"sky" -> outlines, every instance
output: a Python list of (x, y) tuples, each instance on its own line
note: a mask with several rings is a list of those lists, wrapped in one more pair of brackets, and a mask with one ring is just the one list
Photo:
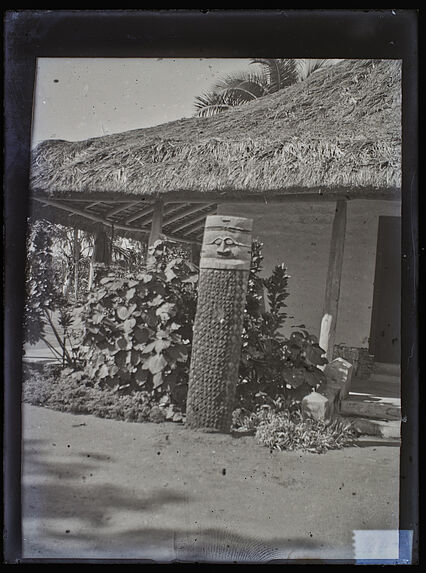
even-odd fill
[(33, 147), (45, 139), (62, 139), (74, 141), (151, 126), (194, 115), (194, 98), (208, 91), (217, 80), (231, 73), (248, 69), (250, 60), (244, 59), (141, 59), (97, 58), (40, 58), (37, 63), (37, 70), (34, 94), (32, 140)]

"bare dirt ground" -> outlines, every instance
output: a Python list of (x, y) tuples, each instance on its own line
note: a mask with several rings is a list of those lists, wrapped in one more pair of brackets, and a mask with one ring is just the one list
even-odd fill
[(353, 559), (353, 530), (369, 530), (398, 529), (399, 483), (399, 442), (360, 440), (358, 446), (322, 454), (270, 451), (249, 436), (242, 437), (194, 432), (178, 424), (129, 423), (63, 413), (28, 405), (23, 405), (23, 518), (24, 558), (129, 559), (168, 561), (260, 562), (289, 559)]

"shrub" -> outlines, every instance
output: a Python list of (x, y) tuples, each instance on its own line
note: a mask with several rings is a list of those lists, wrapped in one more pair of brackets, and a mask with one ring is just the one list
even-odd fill
[[(193, 326), (196, 308), (198, 269), (184, 257), (188, 254), (163, 241), (158, 241), (149, 250), (146, 266), (130, 272), (123, 268), (113, 268), (99, 271), (95, 285), (84, 304), (77, 309), (65, 304), (56, 306), (63, 330), (63, 349), (73, 382), (88, 385), (99, 390), (111, 391), (123, 394), (146, 392), (158, 403), (165, 398), (184, 412), (187, 392)], [(259, 405), (281, 401), (284, 407), (289, 408), (323, 381), (324, 375), (317, 366), (326, 363), (316, 338), (305, 330), (293, 332), (289, 338), (284, 337), (282, 330), (286, 317), (286, 306), (288, 275), (284, 265), (277, 265), (269, 277), (260, 278), (263, 259), (261, 242), (253, 241), (252, 257), (243, 327), (242, 346), (235, 406), (254, 412)], [(51, 258), (49, 238), (41, 232), (40, 237), (47, 242), (47, 255), (38, 262), (43, 264), (39, 276), (47, 276)], [(33, 281), (45, 301), (49, 302), (47, 283), (44, 278), (40, 285)], [(66, 338), (69, 342), (67, 352), (65, 345)], [(37, 296), (34, 300), (37, 309)]]
[[(270, 276), (262, 279), (259, 275), (262, 268), (263, 257), (261, 243), (254, 241), (252, 247), (252, 262), (248, 282), (247, 302), (244, 322), (242, 348), (237, 393), (237, 406), (250, 409), (264, 399), (264, 395), (268, 395), (271, 399), (283, 398), (289, 406), (320, 385), (324, 378), (322, 371), (317, 366), (325, 364), (327, 360), (323, 357), (324, 351), (319, 347), (317, 338), (305, 330), (293, 332), (287, 340), (281, 330), (287, 316), (285, 311), (286, 305), (288, 277), (284, 264), (277, 265)], [(263, 295), (265, 289), (268, 307), (266, 308)]]
[[(62, 251), (59, 247), (61, 234), (60, 226), (52, 224), (46, 221), (36, 221), (30, 228), (28, 240), (28, 255), (26, 263), (26, 293), (24, 323), (24, 341), (33, 345), (42, 339), (56, 359), (61, 359), (64, 365), (72, 365), (76, 358), (70, 351), (67, 344), (73, 320), (72, 316), (73, 306), (63, 293), (64, 276), (57, 258)], [(59, 350), (46, 338), (46, 326), (49, 326), (55, 337)], [(57, 322), (53, 319), (56, 313)]]
[(89, 295), (87, 303), (80, 310), (82, 329), (80, 344), (87, 348), (84, 358), (84, 375), (98, 388), (109, 387), (122, 393), (143, 390), (150, 392), (159, 399), (164, 394), (170, 394), (176, 403), (183, 404), (186, 394), (192, 327), (195, 313), (197, 272), (194, 266), (180, 257), (170, 258), (169, 247), (159, 240), (151, 249), (146, 269), (136, 273), (128, 273), (118, 278), (114, 271), (106, 273)]
[(29, 364), (23, 363), (23, 370), (22, 401), (33, 405), (44, 406), (48, 403), (52, 392), (52, 388), (58, 376), (58, 367), (56, 366), (39, 364)]
[(176, 406), (171, 405), (167, 399), (163, 399), (159, 404), (154, 400), (150, 392), (144, 391), (135, 391), (130, 395), (121, 395), (108, 388), (94, 387), (84, 376), (72, 378), (70, 369), (61, 370), (53, 367), (39, 367), (31, 365), (24, 366), (23, 402), (38, 406), (42, 406), (59, 411), (77, 414), (89, 414), (104, 418), (134, 422), (152, 421), (156, 422), (168, 420), (175, 422), (180, 422), (184, 420), (184, 416)]
[(52, 314), (61, 303), (62, 298), (60, 274), (55, 264), (52, 250), (53, 246), (53, 239), (52, 226), (44, 221), (38, 221), (31, 229), (27, 243), (28, 256), (26, 263), (26, 293), (24, 323), (24, 333), (25, 341), (34, 344), (41, 339), (45, 340), (45, 327), (52, 319)]

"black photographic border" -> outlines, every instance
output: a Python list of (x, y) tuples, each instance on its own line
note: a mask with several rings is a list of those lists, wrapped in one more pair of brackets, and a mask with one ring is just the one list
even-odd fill
[[(418, 558), (419, 494), (419, 450), (418, 291), (419, 256), (423, 251), (419, 238), (418, 152), (418, 34), (419, 10), (304, 9), (282, 10), (180, 10), (4, 10), (4, 221), (4, 429), (4, 563), (28, 563), (36, 560), (22, 559), (20, 486), (21, 472), (21, 430), (22, 318), (23, 312), (26, 221), (29, 206), (28, 193), (33, 96), (37, 57), (180, 57), (251, 58), (257, 57), (386, 58), (402, 60), (403, 78), (402, 264), (402, 407), (400, 475), (400, 530), (413, 530), (413, 564)], [(81, 560), (90, 563), (133, 563), (133, 560)], [(65, 559), (54, 562), (77, 562)], [(52, 562), (47, 558), (36, 562)]]

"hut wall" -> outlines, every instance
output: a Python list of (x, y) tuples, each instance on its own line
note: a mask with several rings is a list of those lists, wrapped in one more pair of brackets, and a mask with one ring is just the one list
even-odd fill
[[(264, 275), (268, 275), (276, 264), (286, 263), (289, 275), (288, 319), (284, 330), (288, 335), (294, 327), (303, 324), (311, 332), (318, 335), (322, 318), (332, 223), (335, 207), (334, 202), (310, 203), (291, 203), (258, 205), (238, 204), (223, 204), (218, 206), (218, 214), (237, 215), (254, 219), (253, 236), (264, 243)], [(338, 320), (335, 343), (358, 348), (367, 348), (370, 329), (376, 255), (378, 220), (379, 216), (400, 216), (400, 203), (391, 201), (353, 200), (348, 203), (347, 225)]]

